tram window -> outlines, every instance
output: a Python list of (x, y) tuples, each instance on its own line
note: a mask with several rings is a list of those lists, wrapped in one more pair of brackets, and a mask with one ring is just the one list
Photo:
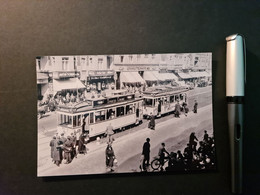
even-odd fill
[(90, 113), (90, 124), (94, 123), (94, 113)]
[(81, 115), (78, 115), (77, 118), (77, 122), (76, 126), (81, 126)]
[(77, 126), (76, 125), (76, 116), (73, 116), (73, 127)]
[(132, 109), (133, 105), (127, 105), (126, 108), (126, 114), (132, 114), (133, 112), (133, 107)]
[(174, 96), (170, 96), (170, 103), (174, 102)]
[(183, 94), (180, 94), (180, 100), (183, 100), (184, 98)]
[(107, 119), (113, 119), (115, 116), (115, 108), (110, 108), (112, 109), (108, 109), (107, 112)]
[(97, 122), (105, 120), (105, 111), (99, 111), (95, 112), (95, 121)]
[(177, 94), (175, 97), (175, 101), (178, 101), (179, 100), (179, 96)]
[(152, 99), (145, 99), (144, 103), (145, 101), (145, 105), (152, 106), (152, 101), (153, 103)]
[(124, 107), (117, 107), (116, 110), (117, 108), (116, 112), (117, 111), (116, 113), (117, 117), (125, 115), (124, 114)]

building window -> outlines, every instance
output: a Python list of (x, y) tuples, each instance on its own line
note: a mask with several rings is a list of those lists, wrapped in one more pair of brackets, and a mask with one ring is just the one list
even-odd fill
[(85, 58), (81, 58), (81, 62), (78, 64), (83, 66), (85, 63)]
[(146, 55), (143, 57), (148, 58), (148, 54), (144, 54)]
[(68, 62), (69, 58), (65, 57), (63, 58), (62, 59), (62, 70), (68, 70)]
[(132, 55), (129, 55), (129, 61), (132, 61), (133, 57)]
[(103, 59), (102, 58), (98, 58), (98, 64), (101, 65), (102, 65), (103, 61)]
[(155, 57), (155, 54), (152, 54), (152, 59), (156, 58)]
[(121, 62), (123, 62), (124, 56), (120, 56), (121, 60)]
[(89, 62), (92, 63), (92, 58), (89, 58)]

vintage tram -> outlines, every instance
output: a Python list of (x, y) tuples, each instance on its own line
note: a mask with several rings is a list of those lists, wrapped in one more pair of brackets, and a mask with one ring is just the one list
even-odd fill
[(149, 88), (144, 92), (143, 91), (144, 104), (143, 115), (146, 119), (148, 115), (153, 115), (159, 117), (162, 115), (172, 112), (175, 110), (175, 104), (176, 104), (178, 100), (181, 106), (183, 102), (187, 102), (187, 92), (189, 89), (185, 88), (187, 87), (179, 86), (175, 87), (167, 86), (158, 86)]
[(86, 99), (87, 100), (79, 103), (59, 105), (57, 109), (58, 121), (58, 134), (64, 133), (65, 135), (69, 135), (74, 132), (81, 132), (83, 121), (88, 126), (89, 132), (89, 137), (95, 137), (104, 134), (108, 125), (112, 125), (113, 129), (121, 129), (127, 126), (133, 125), (137, 125), (142, 122), (143, 116), (143, 99), (135, 96), (135, 94), (124, 91), (115, 91), (108, 96), (98, 96)]

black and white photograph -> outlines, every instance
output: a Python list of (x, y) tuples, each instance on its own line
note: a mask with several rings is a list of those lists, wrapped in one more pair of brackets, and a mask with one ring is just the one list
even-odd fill
[(36, 56), (37, 88), (37, 120), (38, 150), (37, 177), (51, 176), (135, 173), (188, 172), (214, 170), (216, 169), (215, 145), (213, 123), (212, 96), (212, 53), (169, 53), (165, 54), (141, 54), (54, 56)]

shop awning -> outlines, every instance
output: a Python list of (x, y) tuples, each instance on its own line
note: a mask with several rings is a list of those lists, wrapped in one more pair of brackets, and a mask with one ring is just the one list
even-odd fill
[(208, 77), (209, 75), (210, 74), (205, 71), (200, 71), (202, 72), (190, 72), (189, 74), (194, 78), (204, 77)]
[(37, 73), (37, 79), (48, 79), (48, 75), (44, 73)]
[(176, 80), (177, 82), (178, 78), (172, 73), (162, 73), (166, 75), (164, 76), (168, 79), (166, 80)]
[(172, 73), (165, 73), (153, 72), (154, 76), (158, 79), (157, 80), (163, 81), (170, 80), (178, 80), (176, 76)]
[(54, 93), (57, 93), (58, 91), (67, 90), (72, 90), (85, 88), (85, 85), (77, 78), (70, 78), (68, 79), (58, 80), (54, 79), (53, 82), (53, 89)]
[(140, 76), (138, 72), (121, 72), (120, 79), (122, 83), (139, 83), (143, 84), (145, 83), (144, 79)]
[(190, 75), (191, 74), (181, 72), (177, 74), (183, 79), (189, 79), (194, 77)]
[(143, 79), (146, 81), (157, 81), (158, 80), (156, 76), (154, 74), (153, 75), (154, 71), (145, 71), (143, 75)]

